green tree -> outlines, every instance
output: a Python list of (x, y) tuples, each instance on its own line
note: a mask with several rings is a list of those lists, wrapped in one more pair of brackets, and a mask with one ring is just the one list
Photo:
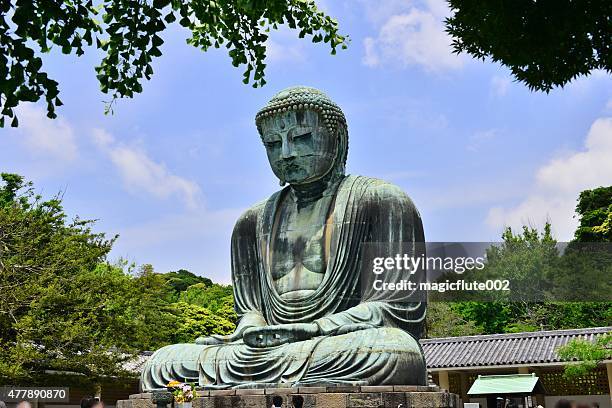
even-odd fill
[(515, 317), (514, 311), (510, 304), (506, 302), (489, 302), (470, 301), (466, 302), (460, 302), (454, 307), (461, 317), (475, 325), (478, 330), (485, 334), (504, 333)]
[(207, 287), (212, 285), (214, 283), (208, 278), (199, 276), (185, 269), (179, 269), (178, 271), (174, 271), (161, 274), (167, 283), (171, 287), (175, 302), (178, 299), (179, 295), (193, 285), (199, 284), (201, 283)]
[(47, 369), (82, 374), (88, 381), (96, 382), (103, 377), (128, 375), (121, 364), (140, 350), (158, 347), (168, 341), (174, 329), (174, 317), (167, 306), (160, 302), (166, 289), (164, 280), (143, 271), (135, 275), (125, 273), (121, 266), (107, 265), (105, 260), (115, 238), (107, 239), (104, 234), (92, 232), (93, 221), (77, 219), (70, 221), (64, 211), (59, 196), (46, 201), (33, 193), (32, 185), (16, 175), (2, 174), (0, 188), (0, 383), (20, 383), (35, 382)]
[(489, 58), (508, 67), (517, 80), (527, 85), (530, 89), (548, 92), (556, 86), (563, 86), (578, 76), (587, 75), (594, 70), (602, 69), (612, 73), (612, 42), (611, 29), (612, 4), (609, 0), (579, 1), (566, 0), (550, 1), (516, 0), (490, 1), (464, 0), (447, 0), (454, 15), (446, 20), (447, 30), (453, 38), (455, 53), (466, 52), (476, 58), (482, 59)]
[(612, 262), (607, 252), (592, 250), (569, 245), (562, 255), (551, 233), (551, 227), (548, 223), (541, 232), (533, 228), (523, 227), (522, 233), (516, 234), (509, 228), (502, 234), (503, 244), (487, 249), (487, 262), (483, 271), (467, 272), (464, 278), (468, 280), (507, 279), (511, 281), (511, 293), (493, 293), (487, 300), (480, 294), (471, 301), (459, 302), (453, 305), (454, 310), (465, 320), (474, 324), (485, 333), (501, 333), (600, 326), (608, 326), (612, 320), (612, 304), (608, 302), (596, 302), (591, 300), (605, 299), (612, 289), (608, 278), (612, 272)]
[(612, 322), (612, 308), (610, 302), (576, 302), (548, 301), (533, 306), (530, 316), (524, 318), (525, 324), (529, 324), (538, 329), (542, 328), (547, 329), (572, 329), (577, 328), (609, 326)]
[(173, 340), (174, 343), (193, 343), (195, 339), (201, 336), (205, 337), (214, 334), (223, 335), (232, 333), (235, 329), (235, 324), (229, 320), (215, 314), (206, 308), (184, 302), (180, 302), (173, 305), (176, 323)]
[(337, 22), (318, 9), (312, 0), (234, 0), (230, 1), (206, 0), (102, 0), (94, 4), (92, 0), (55, 1), (35, 0), (30, 1), (8, 0), (0, 3), (0, 127), (4, 126), (5, 119), (12, 118), (11, 126), (19, 126), (14, 108), (24, 101), (36, 102), (43, 97), (47, 104), (47, 116), (56, 118), (55, 108), (61, 105), (58, 83), (49, 77), (43, 69), (43, 57), (55, 46), (65, 54), (81, 55), (89, 48), (97, 47), (104, 55), (100, 65), (95, 68), (102, 92), (112, 96), (107, 108), (112, 111), (112, 102), (117, 98), (130, 97), (142, 91), (142, 82), (153, 75), (152, 60), (162, 55), (163, 33), (174, 23), (192, 32), (188, 43), (205, 51), (211, 48), (227, 47), (233, 66), (245, 66), (244, 82), (259, 86), (265, 84), (264, 76), (267, 38), (270, 30), (284, 24), (298, 31), (300, 38), (310, 36), (313, 42), (327, 42), (333, 55), (339, 47), (346, 48), (347, 38), (339, 34)]
[(564, 376), (569, 379), (574, 379), (584, 375), (590, 371), (596, 368), (599, 363), (612, 357), (612, 334), (609, 333), (604, 335), (598, 336), (595, 342), (591, 342), (583, 340), (573, 340), (564, 346), (558, 348), (557, 352), (560, 357), (565, 360), (570, 361), (574, 360), (575, 362), (565, 365)]
[(462, 317), (455, 309), (453, 303), (447, 302), (429, 302), (427, 309), (426, 328), (427, 326), (427, 337), (432, 338), (447, 337), (466, 336), (480, 334), (484, 331), (482, 328), (477, 327), (475, 323)]
[(203, 283), (199, 283), (189, 287), (179, 295), (179, 301), (197, 305), (204, 307), (216, 313), (225, 304), (229, 302), (233, 302), (233, 286), (216, 284), (206, 285)]
[[(612, 243), (612, 187), (600, 187), (592, 190), (586, 190), (580, 193), (576, 210), (579, 216), (579, 225), (575, 233), (574, 246), (569, 256), (574, 264), (582, 249), (581, 243), (586, 243), (587, 247), (596, 248), (595, 253), (580, 261), (595, 263), (595, 267), (588, 268), (589, 273), (593, 270), (598, 271), (599, 275), (591, 273), (587, 276), (579, 270), (572, 274), (568, 274), (569, 279), (579, 277), (580, 281), (571, 286), (579, 290), (584, 290), (584, 286), (595, 286), (596, 290), (601, 290), (609, 295), (612, 290), (609, 278), (611, 272), (609, 254), (609, 246), (602, 246), (603, 251), (598, 251), (598, 246), (589, 245), (589, 243)], [(595, 343), (584, 341), (574, 340), (557, 350), (560, 357), (568, 361), (578, 360), (565, 366), (564, 375), (569, 379), (574, 379), (597, 367), (598, 362), (611, 358), (612, 334), (597, 337)], [(569, 321), (569, 326), (574, 328), (576, 324), (590, 326), (609, 326), (612, 321), (612, 302), (565, 303), (566, 311), (563, 318)]]
[(486, 334), (539, 330), (540, 322), (535, 319), (539, 304), (545, 300), (544, 296), (549, 277), (553, 272), (558, 261), (558, 253), (556, 243), (551, 234), (551, 226), (546, 223), (543, 233), (534, 228), (524, 227), (521, 233), (514, 233), (511, 228), (507, 228), (502, 235), (503, 243), (492, 246), (486, 250), (487, 260), (484, 270), (466, 272), (464, 279), (482, 281), (500, 279), (510, 281), (510, 292), (491, 292), (485, 299), (480, 292), (470, 301), (456, 303), (453, 308), (466, 320), (473, 323)]
[(579, 226), (575, 233), (575, 241), (582, 242), (612, 242), (612, 186), (608, 187), (602, 187), (590, 190), (586, 190), (580, 193), (576, 210), (579, 215)]

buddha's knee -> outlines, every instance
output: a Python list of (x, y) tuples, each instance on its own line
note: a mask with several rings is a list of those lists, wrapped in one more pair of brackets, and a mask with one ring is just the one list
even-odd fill
[(373, 332), (367, 336), (373, 340), (371, 344), (373, 352), (391, 352), (402, 355), (402, 354), (415, 355), (420, 356), (424, 363), (424, 357), (422, 349), (418, 341), (411, 335), (405, 331), (397, 328), (378, 328), (376, 329), (369, 329)]
[(361, 338), (367, 338), (366, 345), (370, 342), (370, 358), (379, 368), (379, 372), (369, 379), (370, 383), (392, 385), (427, 385), (427, 370), (423, 351), (419, 343), (412, 335), (398, 328), (378, 328), (368, 330), (364, 333), (360, 332), (354, 333)]
[(418, 341), (410, 334), (398, 328), (382, 328), (377, 330), (377, 340), (373, 346), (373, 351), (377, 353), (392, 353), (395, 357), (397, 365), (397, 371), (408, 370), (414, 373), (422, 373), (423, 378), (416, 382), (425, 384), (426, 374), (426, 365), (423, 351)]
[(141, 379), (141, 388), (146, 391), (164, 388), (168, 382), (174, 380), (188, 382), (198, 382), (198, 361), (200, 353), (205, 346), (193, 344), (175, 344), (160, 348), (148, 359), (143, 368)]
[(318, 344), (312, 358), (316, 366), (326, 367), (330, 361), (350, 361), (357, 380), (362, 380), (371, 385), (426, 385), (426, 366), (423, 352), (417, 340), (405, 331), (395, 328), (374, 328), (326, 338)]

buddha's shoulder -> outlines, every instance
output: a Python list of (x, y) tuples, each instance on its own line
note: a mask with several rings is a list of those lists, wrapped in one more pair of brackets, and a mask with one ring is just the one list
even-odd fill
[(342, 185), (343, 189), (358, 190), (362, 191), (364, 198), (369, 198), (386, 201), (390, 200), (395, 201), (404, 202), (413, 206), (415, 206), (408, 194), (400, 187), (394, 184), (377, 178), (355, 175), (348, 175)]
[(260, 214), (264, 211), (267, 200), (262, 200), (249, 208), (242, 213), (239, 217), (236, 222), (236, 227), (243, 226), (246, 224), (255, 224)]

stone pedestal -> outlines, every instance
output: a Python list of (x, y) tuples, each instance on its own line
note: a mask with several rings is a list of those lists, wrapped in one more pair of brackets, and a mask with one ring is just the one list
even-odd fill
[[(193, 408), (270, 408), (274, 406), (285, 408), (460, 408), (459, 397), (435, 386), (378, 386), (340, 387), (309, 387), (219, 390), (213, 391), (198, 391), (198, 398), (193, 401)], [(149, 393), (131, 395), (129, 400), (118, 401), (117, 408), (174, 408), (171, 403), (166, 405), (164, 399)]]

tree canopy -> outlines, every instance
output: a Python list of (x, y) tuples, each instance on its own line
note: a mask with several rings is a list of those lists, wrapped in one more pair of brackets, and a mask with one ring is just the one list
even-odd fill
[(483, 1), (473, 0), (448, 0), (453, 15), (446, 20), (447, 30), (452, 37), (455, 53), (465, 52), (479, 59), (489, 58), (508, 67), (516, 79), (534, 90), (549, 92), (554, 87), (563, 86), (581, 75), (586, 75), (599, 68), (612, 74), (612, 2), (605, 0), (548, 0), (544, 1), (524, 0)]
[[(63, 209), (60, 194), (47, 200), (34, 193), (32, 184), (17, 175), (2, 173), (0, 184), (0, 383), (32, 383), (40, 380), (47, 369), (71, 373), (94, 383), (104, 378), (130, 376), (123, 368), (125, 362), (140, 351), (153, 350), (170, 343), (194, 341), (198, 337), (213, 334), (227, 334), (233, 331), (236, 318), (230, 287), (215, 284), (186, 270), (164, 274), (156, 273), (151, 265), (143, 265), (137, 269), (123, 262), (108, 264), (107, 256), (116, 238), (93, 232), (94, 222), (77, 218), (70, 220)], [(178, 275), (184, 282), (191, 280), (194, 284), (176, 286)]]
[[(576, 241), (560, 246), (551, 234), (551, 224), (546, 224), (542, 232), (525, 226), (519, 234), (508, 227), (502, 235), (503, 243), (487, 248), (487, 261), (482, 271), (467, 271), (460, 277), (465, 280), (508, 279), (511, 283), (511, 291), (480, 294), (461, 293), (448, 297), (435, 295), (429, 305), (428, 322), (428, 337), (479, 334), (488, 334), (608, 326), (612, 320), (612, 302), (607, 301), (612, 290), (609, 277), (612, 272), (612, 258), (609, 245), (594, 245)], [(607, 208), (606, 201), (599, 199), (592, 201), (595, 212), (600, 207)], [(579, 206), (586, 205), (585, 197), (593, 197), (589, 190), (580, 195)], [(445, 275), (440, 278), (441, 282), (454, 277)]]
[(213, 284), (211, 280), (205, 277), (199, 276), (189, 271), (184, 269), (179, 269), (181, 270), (164, 273), (164, 277), (167, 283), (173, 290), (175, 295), (178, 297), (179, 293), (187, 290), (190, 286), (198, 284), (202, 284), (205, 286), (210, 286)]
[(56, 118), (55, 107), (63, 105), (59, 97), (59, 84), (43, 70), (43, 59), (54, 46), (63, 53), (81, 55), (91, 48), (98, 48), (104, 55), (100, 64), (95, 68), (102, 92), (112, 96), (107, 109), (112, 109), (112, 102), (116, 98), (130, 97), (142, 91), (142, 83), (153, 75), (152, 61), (162, 55), (163, 33), (174, 23), (192, 32), (188, 43), (205, 51), (211, 48), (227, 47), (233, 66), (245, 66), (243, 82), (259, 86), (264, 84), (267, 33), (282, 24), (298, 31), (300, 38), (310, 36), (313, 42), (329, 43), (333, 55), (339, 47), (346, 47), (347, 38), (339, 33), (337, 22), (319, 10), (313, 0), (243, 0), (229, 1), (207, 0), (103, 0), (96, 4), (91, 0), (56, 1), (34, 0), (10, 0), (0, 2), (0, 127), (4, 126), (5, 120), (10, 120), (12, 126), (19, 126), (14, 109), (20, 102), (45, 100), (49, 118)]
[(612, 187), (601, 187), (595, 189), (582, 191), (580, 194), (576, 211), (579, 215), (579, 226), (575, 233), (575, 240), (581, 242), (612, 242)]

